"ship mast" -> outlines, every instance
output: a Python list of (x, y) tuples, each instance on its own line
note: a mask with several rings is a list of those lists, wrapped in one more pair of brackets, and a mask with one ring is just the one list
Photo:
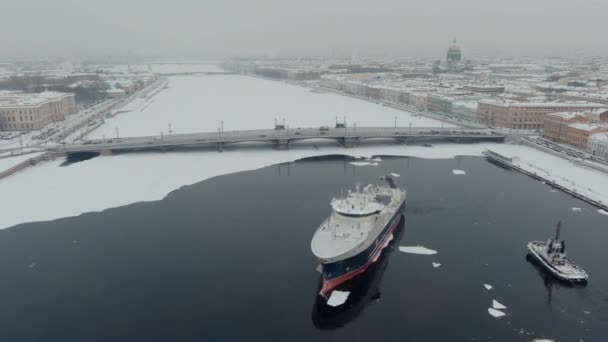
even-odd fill
[(557, 224), (556, 234), (555, 238), (555, 242), (558, 242), (560, 237), (561, 229), (561, 225), (562, 221), (560, 219)]

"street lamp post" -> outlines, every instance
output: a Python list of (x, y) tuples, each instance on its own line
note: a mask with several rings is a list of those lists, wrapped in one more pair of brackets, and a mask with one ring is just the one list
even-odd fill
[(395, 116), (394, 119), (394, 128), (397, 128), (397, 116)]

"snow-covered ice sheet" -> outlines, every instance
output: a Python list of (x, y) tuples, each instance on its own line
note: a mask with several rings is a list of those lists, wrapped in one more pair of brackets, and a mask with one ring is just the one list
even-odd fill
[(505, 313), (499, 310), (492, 308), (488, 308), (488, 313), (494, 317), (498, 318), (506, 315)]
[(398, 125), (406, 127), (411, 123), (413, 127), (441, 127), (440, 121), (420, 116), (416, 116), (404, 111), (366, 101), (331, 93), (313, 93), (306, 88), (281, 82), (240, 75), (218, 75), (214, 76), (174, 76), (169, 78), (169, 87), (154, 96), (154, 101), (136, 110), (108, 119), (105, 124), (90, 134), (88, 138), (114, 137), (117, 126), (121, 136), (142, 136), (159, 135), (161, 131), (167, 133), (169, 123), (173, 133), (216, 132), (223, 120), (225, 131), (252, 129), (268, 129), (273, 127), (275, 119), (286, 119), (286, 124), (291, 128), (304, 127), (333, 126), (337, 116), (341, 119), (346, 114), (347, 124), (351, 127), (379, 126), (390, 127), (394, 125), (394, 118), (398, 116)]
[(502, 310), (507, 308), (506, 306), (495, 300), (493, 300), (492, 305), (493, 308), (498, 310)]
[(484, 284), (483, 286), (484, 286), (486, 290), (492, 290), (493, 288), (493, 286), (488, 284)]
[(327, 302), (327, 305), (334, 307), (341, 305), (345, 303), (350, 293), (351, 292), (345, 291), (333, 290)]
[(349, 164), (357, 166), (376, 166), (379, 164), (376, 162), (373, 163), (369, 162), (349, 162)]
[(574, 207), (570, 209), (574, 212), (581, 212), (582, 210), (582, 208)]
[(465, 175), (466, 173), (465, 171), (461, 170), (454, 169), (453, 171), (452, 169), (453, 174), (456, 175)]
[(607, 215), (608, 217), (608, 212), (602, 209), (598, 209), (597, 212), (603, 215)]
[(437, 254), (437, 251), (421, 246), (399, 246), (399, 250), (402, 252), (406, 253), (415, 254), (428, 255), (432, 255)]
[[(294, 146), (290, 151), (282, 151), (271, 149), (260, 149), (225, 151), (221, 153), (209, 151), (175, 152), (165, 153), (155, 152), (124, 154), (98, 157), (65, 167), (58, 167), (65, 160), (59, 159), (31, 167), (0, 181), (0, 193), (9, 193), (13, 196), (0, 196), (0, 206), (3, 210), (0, 216), (0, 229), (26, 222), (41, 221), (79, 215), (86, 212), (92, 212), (142, 201), (160, 200), (173, 190), (219, 175), (255, 169), (275, 164), (292, 161), (308, 157), (341, 154), (353, 156), (363, 156), (369, 158), (374, 155), (408, 156), (432, 159), (452, 158), (457, 155), (481, 156), (483, 150), (497, 144), (438, 144), (433, 147), (394, 145), (380, 146), (364, 145), (353, 148), (345, 149), (337, 145), (315, 147), (303, 144)], [(59, 202), (56, 194), (61, 194)]]

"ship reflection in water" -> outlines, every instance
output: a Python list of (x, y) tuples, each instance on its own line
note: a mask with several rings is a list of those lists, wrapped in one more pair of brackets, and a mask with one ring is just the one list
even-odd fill
[(383, 251), (377, 261), (373, 264), (364, 272), (336, 288), (336, 290), (345, 291), (349, 291), (350, 293), (345, 303), (336, 307), (332, 307), (326, 304), (326, 299), (318, 295), (322, 285), (322, 278), (320, 275), (319, 284), (315, 296), (316, 299), (313, 307), (312, 316), (313, 323), (316, 328), (322, 330), (332, 330), (340, 328), (346, 325), (357, 318), (362, 312), (368, 304), (380, 300), (381, 296), (380, 289), (380, 285), (384, 272), (388, 265), (388, 260), (396, 245), (398, 245), (404, 230), (404, 218), (395, 230), (393, 234), (393, 239)]
[[(563, 281), (558, 278), (554, 276), (543, 267), (534, 257), (527, 253), (526, 257), (526, 261), (532, 265), (535, 269), (543, 281), (544, 285), (547, 290), (547, 303), (552, 303), (553, 288), (574, 288), (575, 284), (569, 282)], [(578, 286), (585, 286), (586, 282), (581, 284), (578, 284)]]

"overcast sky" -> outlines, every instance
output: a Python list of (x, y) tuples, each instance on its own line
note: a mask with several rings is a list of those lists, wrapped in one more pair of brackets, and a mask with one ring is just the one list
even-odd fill
[(289, 56), (378, 54), (383, 55), (435, 56), (443, 57), (448, 43), (455, 37), (462, 44), (465, 55), (513, 55), (608, 54), (607, 0), (345, 0), (162, 0), (0, 0), (0, 58), (15, 57), (64, 57), (125, 55), (198, 56), (212, 58), (251, 55)]

